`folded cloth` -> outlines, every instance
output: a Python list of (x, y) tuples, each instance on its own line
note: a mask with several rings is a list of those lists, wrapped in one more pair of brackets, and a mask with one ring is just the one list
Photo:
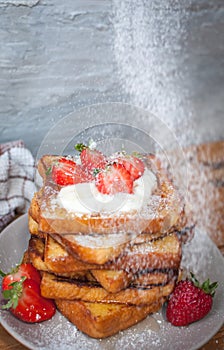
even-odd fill
[(25, 213), (27, 210), (36, 188), (34, 181), (35, 167), (35, 162), (31, 152), (27, 149), (22, 140), (0, 144), (0, 231), (14, 218), (16, 214)]

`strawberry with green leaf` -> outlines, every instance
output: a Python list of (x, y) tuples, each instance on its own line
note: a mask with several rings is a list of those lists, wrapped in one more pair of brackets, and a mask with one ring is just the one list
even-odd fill
[(8, 289), (10, 284), (17, 281), (20, 281), (22, 277), (26, 277), (26, 278), (35, 280), (39, 285), (41, 281), (41, 277), (39, 272), (32, 264), (28, 263), (24, 263), (19, 265), (18, 265), (14, 268), (8, 273), (7, 274), (3, 273), (0, 269), (0, 276), (3, 277), (2, 286), (2, 288), (3, 290)]
[(200, 285), (199, 281), (195, 277), (191, 272), (191, 278), (178, 282), (168, 302), (166, 313), (167, 319), (170, 322), (175, 326), (185, 326), (201, 319), (207, 315), (210, 311), (212, 307), (213, 302), (213, 298), (218, 284), (217, 282), (211, 283), (209, 279)]
[(27, 263), (28, 264), (22, 264), (13, 269), (10, 273), (6, 274), (1, 271), (0, 273), (3, 278), (2, 283), (2, 294), (7, 303), (2, 306), (2, 309), (9, 309), (12, 314), (19, 319), (25, 322), (32, 323), (37, 322), (41, 322), (49, 319), (55, 314), (56, 310), (54, 302), (41, 296), (40, 285), (41, 278), (40, 274), (31, 264)]

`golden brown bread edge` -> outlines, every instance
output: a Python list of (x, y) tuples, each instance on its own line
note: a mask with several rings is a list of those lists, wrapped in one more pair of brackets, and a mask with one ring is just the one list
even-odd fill
[(58, 310), (82, 332), (93, 338), (105, 338), (111, 336), (136, 324), (146, 318), (149, 314), (157, 312), (161, 307), (166, 299), (160, 298), (154, 303), (146, 306), (138, 307), (121, 304), (92, 303), (80, 301), (74, 301), (59, 299), (55, 300)]
[(116, 293), (126, 288), (131, 284), (137, 287), (143, 287), (148, 285), (159, 284), (165, 285), (170, 279), (174, 275), (174, 270), (164, 271), (157, 270), (149, 271), (144, 271), (140, 273), (136, 274), (129, 274), (124, 271), (120, 270), (91, 270), (91, 273), (95, 279), (99, 282), (102, 287), (111, 293)]
[[(140, 270), (149, 269), (171, 269), (179, 268), (181, 257), (181, 246), (180, 242), (175, 234), (171, 234), (161, 239), (156, 240), (149, 243), (136, 244), (123, 251), (120, 256), (104, 264), (92, 264), (84, 262), (76, 258), (74, 255), (70, 254), (58, 244), (53, 243), (53, 252), (48, 250), (52, 245), (44, 244), (44, 252), (42, 255), (42, 261), (44, 253), (44, 262), (48, 269), (60, 272), (72, 272), (90, 269), (99, 270), (99, 269), (108, 270), (123, 270), (129, 273), (135, 273)], [(37, 248), (37, 244), (42, 244), (37, 240), (41, 238), (32, 236), (29, 245), (29, 250), (31, 258), (36, 256), (38, 250)]]
[(94, 232), (99, 234), (123, 232), (131, 232), (136, 231), (136, 221), (137, 223), (139, 232), (144, 231), (148, 233), (162, 233), (166, 232), (177, 223), (180, 216), (183, 210), (183, 201), (179, 193), (169, 179), (165, 171), (163, 171), (152, 156), (145, 157), (146, 165), (156, 174), (158, 186), (156, 191), (157, 197), (161, 199), (155, 207), (154, 215), (150, 220), (140, 213), (116, 215), (110, 215), (102, 217), (98, 214), (77, 216), (69, 213), (62, 207), (51, 208), (51, 195), (55, 198), (61, 187), (54, 184), (50, 175), (46, 175), (46, 171), (58, 158), (58, 156), (43, 156), (38, 164), (39, 172), (44, 181), (43, 186), (35, 197), (38, 207), (36, 220), (38, 223), (38, 230), (47, 233), (81, 233), (86, 234)]
[[(31, 262), (38, 270), (45, 271), (56, 275), (74, 278), (78, 276), (85, 277), (90, 273), (107, 291), (114, 293), (126, 288), (131, 282), (139, 286), (151, 284), (166, 284), (176, 273), (176, 271), (172, 269), (152, 269), (140, 270), (134, 274), (131, 272), (128, 273), (123, 270), (93, 269), (93, 265), (87, 264), (84, 269), (80, 265), (80, 261), (76, 260), (76, 264), (72, 256), (67, 253), (61, 246), (50, 237), (45, 240), (34, 236), (30, 238), (28, 249), (28, 255)], [(52, 252), (48, 260), (45, 257), (46, 245), (47, 247), (49, 242), (49, 246)]]
[(44, 272), (42, 278), (40, 287), (42, 296), (52, 299), (79, 300), (91, 302), (118, 303), (132, 305), (148, 305), (155, 302), (162, 297), (167, 297), (172, 293), (176, 280), (177, 276), (171, 280), (165, 285), (152, 285), (140, 287), (130, 285), (129, 287), (116, 293), (111, 293), (102, 288), (99, 283), (92, 281), (83, 281), (57, 276)]
[(118, 262), (120, 257), (125, 256), (125, 262), (130, 255), (132, 259), (133, 264), (137, 255), (139, 260), (142, 255), (144, 255), (144, 259), (148, 259), (149, 264), (154, 259), (158, 259), (158, 261), (161, 261), (161, 255), (164, 260), (163, 263), (165, 264), (170, 257), (171, 259), (172, 257), (174, 264), (178, 253), (181, 249), (181, 244), (177, 236), (174, 233), (161, 238), (152, 241), (144, 240), (143, 238), (142, 243), (137, 243), (141, 241), (139, 236), (135, 239), (125, 244), (122, 244), (109, 247), (94, 248), (87, 246), (83, 246), (76, 243), (74, 235), (60, 235), (56, 234), (52, 235), (55, 240), (66, 249), (68, 253), (72, 255), (77, 259), (87, 263), (100, 265), (109, 264), (115, 261)]

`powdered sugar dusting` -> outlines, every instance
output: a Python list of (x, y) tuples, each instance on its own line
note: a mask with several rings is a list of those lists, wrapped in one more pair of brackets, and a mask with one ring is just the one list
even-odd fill
[[(217, 250), (216, 246), (212, 246), (210, 241), (209, 241), (207, 236), (204, 231), (197, 230), (197, 233), (193, 240), (185, 245), (183, 248), (182, 267), (184, 267), (188, 272), (192, 271), (199, 279), (203, 280), (209, 277), (212, 279), (216, 278), (214, 276), (220, 267), (218, 266), (213, 267), (214, 261), (214, 255)], [(208, 272), (212, 268), (214, 275), (208, 276)], [(203, 249), (203, 254), (201, 253)]]
[(114, 53), (123, 88), (129, 95), (132, 103), (148, 110), (161, 118), (177, 135), (182, 143), (192, 140), (196, 141), (197, 135), (194, 129), (189, 127), (192, 123), (191, 116), (191, 106), (189, 103), (189, 93), (186, 81), (189, 79), (185, 61), (187, 58), (187, 53), (183, 52), (182, 45), (187, 35), (186, 26), (189, 19), (189, 14), (186, 7), (174, 0), (150, 1), (138, 0), (134, 2), (127, 0), (123, 1), (113, 0), (114, 16), (113, 20), (114, 28)]

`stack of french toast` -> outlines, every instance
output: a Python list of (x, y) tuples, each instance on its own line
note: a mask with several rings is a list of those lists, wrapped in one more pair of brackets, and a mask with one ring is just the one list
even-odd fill
[(182, 254), (182, 245), (193, 236), (193, 224), (190, 223), (183, 198), (173, 184), (172, 180), (155, 155), (128, 155), (123, 152), (107, 157), (97, 150), (82, 146), (79, 156), (71, 157), (46, 155), (41, 158), (38, 164), (38, 170), (43, 182), (42, 187), (34, 196), (29, 209), (29, 230), (31, 234), (28, 249), (28, 256), (33, 265), (42, 272), (41, 293), (44, 297), (54, 299), (58, 310), (80, 330), (91, 337), (98, 338), (108, 337), (137, 323), (153, 313), (159, 310), (172, 292), (179, 277)]

